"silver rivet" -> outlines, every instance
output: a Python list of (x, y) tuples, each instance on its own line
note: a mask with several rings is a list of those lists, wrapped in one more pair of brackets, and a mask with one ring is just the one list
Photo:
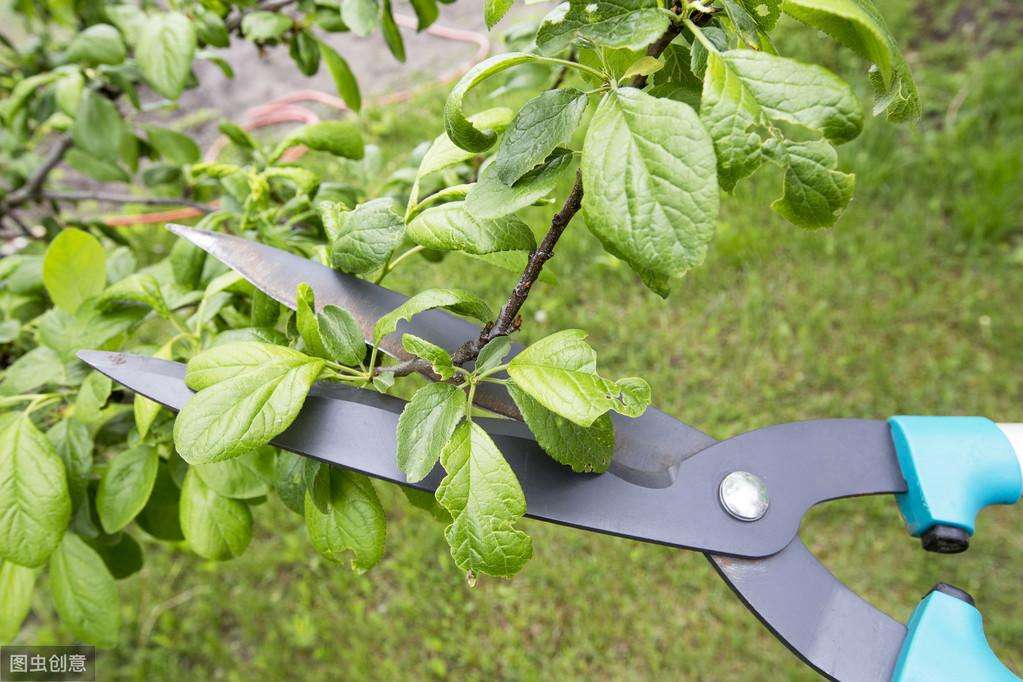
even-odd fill
[(722, 505), (728, 513), (739, 520), (748, 521), (757, 521), (766, 514), (769, 504), (767, 489), (763, 481), (757, 476), (751, 473), (743, 471), (734, 471), (726, 476), (721, 482), (719, 488), (719, 498)]

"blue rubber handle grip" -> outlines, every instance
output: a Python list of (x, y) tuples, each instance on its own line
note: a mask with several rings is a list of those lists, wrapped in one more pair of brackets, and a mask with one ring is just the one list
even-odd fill
[(889, 420), (899, 464), (907, 484), (907, 492), (896, 496), (899, 508), (912, 535), (919, 536), (937, 524), (960, 528), (973, 535), (977, 513), (986, 506), (994, 504), (1011, 504), (1017, 502), (1023, 493), (1023, 471), (1012, 444), (995, 422), (979, 417), (940, 417), (896, 416)]
[(984, 633), (982, 615), (971, 603), (938, 591), (932, 591), (917, 607), (907, 625), (907, 633), (892, 678), (894, 682), (958, 682), (968, 680), (983, 680), (987, 682), (1019, 682), (1019, 678), (1000, 662), (990, 647)]

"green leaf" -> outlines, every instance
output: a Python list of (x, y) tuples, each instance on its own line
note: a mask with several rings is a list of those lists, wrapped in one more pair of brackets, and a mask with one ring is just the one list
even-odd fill
[(118, 160), (121, 141), (124, 131), (121, 116), (113, 102), (91, 89), (85, 89), (81, 96), (72, 129), (72, 137), (76, 146), (103, 161), (114, 162)]
[(91, 547), (99, 554), (104, 564), (115, 580), (121, 580), (140, 571), (143, 565), (143, 558), (142, 549), (138, 542), (128, 532), (118, 533), (116, 540), (108, 539), (114, 544), (107, 544), (108, 538), (101, 537), (89, 543)]
[(21, 566), (8, 561), (0, 561), (0, 643), (10, 643), (18, 633), (24, 620), (30, 611), (35, 579), (35, 570)]
[(279, 497), (286, 507), (299, 514), (304, 514), (306, 485), (304, 475), (306, 458), (294, 454), (286, 451), (280, 451), (275, 462), (273, 485)]
[[(231, 142), (245, 150), (253, 150), (258, 148), (258, 144), (251, 134), (236, 124), (226, 121), (222, 121), (218, 126), (218, 130), (223, 134), (230, 139)], [(234, 168), (225, 164), (224, 168)], [(204, 170), (209, 169), (207, 166)], [(197, 168), (192, 171), (196, 172)]]
[(116, 163), (98, 158), (79, 149), (73, 147), (66, 153), (65, 160), (70, 168), (100, 182), (128, 182), (132, 177)]
[(772, 204), (772, 208), (788, 220), (798, 226), (809, 229), (832, 226), (851, 200), (855, 184), (855, 176), (837, 171), (837, 154), (832, 146), (822, 141), (793, 142), (785, 141), (774, 148), (773, 156), (786, 167), (783, 195)]
[[(447, 133), (443, 133), (435, 139), (421, 161), (416, 177), (416, 184), (423, 178), (433, 173), (467, 161), (475, 156), (475, 152), (468, 151), (457, 146), (452, 142)], [(510, 109), (502, 107), (481, 111), (467, 119), (475, 126), (492, 131), (496, 134), (506, 129), (512, 119), (513, 113)]]
[(97, 425), (103, 418), (102, 411), (112, 391), (112, 380), (99, 372), (92, 371), (83, 381), (75, 398), (73, 416), (79, 421), (87, 425)]
[(301, 73), (308, 77), (315, 75), (319, 69), (320, 59), (320, 48), (318, 42), (308, 30), (300, 30), (292, 37), (289, 47), (289, 53)]
[(57, 612), (62, 622), (78, 640), (101, 647), (112, 647), (117, 643), (120, 623), (119, 597), (116, 585), (101, 557), (78, 536), (71, 533), (66, 533), (50, 560), (50, 589)]
[(319, 41), (318, 43), (321, 56), (332, 77), (339, 95), (353, 111), (359, 112), (361, 108), (361, 96), (358, 83), (347, 61), (326, 43)]
[(683, 42), (677, 41), (668, 45), (661, 55), (661, 60), (664, 65), (662, 69), (654, 73), (649, 80), (654, 85), (649, 90), (650, 94), (660, 97), (666, 97), (687, 103), (695, 108), (699, 108), (703, 83), (692, 71), (692, 56), (690, 47)]
[(46, 436), (63, 462), (69, 483), (69, 487), (84, 486), (87, 478), (92, 467), (94, 442), (87, 426), (73, 417), (69, 417), (58, 422), (47, 431)]
[(359, 205), (353, 210), (349, 211), (340, 203), (323, 202), (319, 207), (320, 215), (329, 232), (334, 235), (331, 241), (331, 258), (333, 267), (352, 274), (364, 274), (381, 268), (401, 242), (405, 232), (405, 225), (394, 200), (389, 198), (380, 198)]
[(380, 21), (380, 8), (377, 0), (341, 0), (341, 18), (354, 34), (361, 37), (367, 37), (375, 31)]
[(107, 17), (120, 31), (126, 42), (130, 45), (136, 45), (146, 18), (145, 12), (135, 5), (129, 4), (115, 4), (104, 3), (103, 10)]
[(0, 396), (7, 396), (30, 392), (39, 387), (48, 384), (58, 384), (65, 383), (67, 378), (66, 371), (63, 361), (59, 354), (51, 348), (44, 346), (38, 346), (21, 356), (5, 369), (3, 381), (0, 385)]
[(497, 175), (495, 164), (491, 164), (484, 168), (477, 183), (472, 186), (465, 199), (464, 205), (467, 212), (476, 219), (497, 219), (531, 205), (549, 195), (557, 189), (560, 178), (572, 165), (574, 154), (569, 150), (558, 147), (542, 165), (524, 175), (512, 186), (506, 185)]
[(281, 306), (272, 298), (265, 294), (257, 288), (253, 293), (251, 300), (251, 322), (253, 327), (260, 328), (274, 328), (279, 318)]
[(292, 20), (285, 14), (268, 11), (255, 11), (244, 14), (241, 25), (243, 35), (250, 40), (258, 42), (264, 42), (280, 38), (293, 24)]
[(569, 142), (582, 119), (588, 100), (586, 95), (576, 90), (568, 88), (547, 91), (529, 101), (521, 108), (505, 134), (493, 161), (494, 171), (504, 185), (513, 185), (526, 174), (545, 162), (556, 148)]
[(139, 303), (152, 308), (160, 317), (169, 318), (171, 314), (160, 288), (158, 280), (151, 274), (145, 273), (135, 273), (113, 284), (104, 291), (97, 301), (98, 305), (105, 310), (115, 307), (116, 303), (129, 302)]
[(858, 99), (847, 84), (825, 68), (752, 50), (732, 50), (719, 54), (721, 58), (768, 117), (773, 120), (792, 123), (820, 132), (832, 142), (843, 143), (856, 137), (862, 129), (862, 114)]
[(604, 414), (596, 418), (589, 427), (582, 427), (547, 409), (517, 385), (511, 382), (508, 387), (509, 392), (529, 428), (542, 448), (556, 461), (571, 467), (575, 472), (590, 472), (601, 473), (607, 470), (613, 457), (615, 441), (613, 424), (609, 414)]
[(871, 0), (785, 0), (781, 8), (789, 15), (826, 33), (875, 65), (876, 72), (870, 75), (877, 99), (875, 113), (885, 113), (890, 121), (896, 122), (916, 118), (920, 112), (917, 90), (908, 66), (886, 24), (881, 14)]
[(788, 123), (804, 126), (837, 143), (845, 142), (859, 134), (862, 127), (862, 114), (858, 100), (848, 85), (833, 74), (820, 67), (751, 50), (735, 50), (708, 56), (701, 112), (701, 116), (714, 141), (717, 154), (719, 179), (724, 189), (731, 190), (739, 179), (753, 172), (764, 159), (763, 148), (772, 133), (769, 128)]
[(227, 48), (230, 44), (230, 37), (224, 20), (216, 13), (210, 10), (199, 8), (196, 13), (196, 29), (199, 40), (207, 45), (220, 48)]
[(769, 32), (773, 30), (781, 13), (782, 0), (739, 0), (740, 4), (757, 23), (762, 31)]
[(330, 358), (346, 366), (357, 366), (364, 361), (366, 351), (366, 346), (361, 329), (352, 315), (345, 310), (333, 305), (326, 305), (317, 315), (317, 319), (321, 340)]
[(86, 300), (73, 315), (58, 308), (52, 309), (42, 316), (37, 327), (39, 341), (44, 345), (54, 349), (63, 361), (71, 361), (78, 350), (87, 349), (102, 349), (116, 337), (127, 331), (144, 317), (148, 311), (137, 307), (127, 307), (119, 310), (106, 312), (101, 310), (95, 300)]
[(179, 541), (184, 539), (179, 520), (179, 505), (180, 491), (170, 472), (170, 467), (162, 461), (158, 467), (158, 472), (152, 492), (148, 501), (136, 520), (140, 527), (155, 538), (171, 541)]
[(366, 349), (361, 330), (355, 320), (347, 311), (332, 305), (325, 306), (319, 314), (315, 313), (315, 304), (313, 290), (307, 284), (299, 284), (296, 298), (296, 326), (304, 341), (306, 351), (315, 356), (337, 361), (344, 365), (355, 366), (362, 362)]
[(581, 168), (585, 193), (582, 204), (588, 227), (610, 253), (628, 262), (641, 276), (645, 284), (662, 296), (667, 296), (671, 280), (702, 261), (715, 227), (719, 198), (713, 143), (693, 110), (681, 102), (654, 98), (634, 88), (622, 88), (607, 94), (599, 105), (587, 131)]
[(304, 145), (310, 149), (325, 152), (345, 158), (356, 160), (362, 159), (364, 155), (364, 147), (362, 138), (356, 125), (347, 121), (323, 121), (307, 125), (290, 134), (277, 148), (272, 156), (271, 161), (276, 161), (287, 148), (298, 145)]
[(179, 97), (189, 77), (196, 47), (196, 32), (190, 20), (182, 14), (175, 12), (152, 14), (143, 25), (135, 54), (142, 75), (154, 90), (165, 97), (173, 100)]
[(642, 402), (644, 387), (646, 394), (646, 403), (649, 403), (649, 388), (642, 379), (630, 378), (615, 382), (599, 377), (596, 368), (596, 352), (585, 342), (586, 332), (571, 329), (552, 334), (529, 346), (512, 359), (507, 372), (519, 387), (546, 408), (582, 427), (589, 427), (597, 417), (612, 409), (630, 416), (638, 416), (647, 407)]
[(408, 299), (405, 303), (378, 319), (374, 327), (374, 345), (379, 345), (380, 339), (395, 331), (399, 322), (410, 319), (417, 314), (433, 308), (445, 308), (457, 314), (474, 318), (481, 321), (487, 321), (493, 318), (493, 314), (486, 302), (470, 292), (458, 289), (448, 289), (435, 288), (424, 290)]
[(496, 219), (478, 219), (468, 212), (464, 201), (456, 201), (427, 209), (413, 218), (406, 227), (406, 234), (410, 240), (429, 249), (461, 251), (472, 254), (480, 254), (511, 250), (530, 251), (536, 247), (535, 239), (528, 225), (513, 216), (506, 216)]
[(221, 496), (206, 484), (194, 468), (189, 468), (181, 492), (179, 520), (184, 537), (191, 549), (204, 558), (214, 560), (224, 560), (240, 556), (252, 539), (252, 516), (248, 506), (243, 502)]
[(444, 349), (422, 338), (409, 334), (403, 334), (402, 339), (403, 348), (412, 355), (430, 362), (434, 372), (438, 374), (442, 380), (450, 379), (455, 373), (453, 362), (449, 353)]
[(352, 553), (351, 565), (354, 570), (363, 571), (378, 563), (383, 553), (386, 529), (385, 515), (370, 480), (364, 476), (339, 468), (320, 466), (314, 483), (306, 493), (304, 508), (307, 532), (311, 543), (320, 554), (332, 561), (341, 562), (348, 551)]
[[(702, 80), (705, 73), (708, 51), (701, 41), (697, 40), (690, 45), (690, 70), (697, 78)], [(702, 30), (704, 36), (717, 52), (723, 52), (729, 50), (729, 39), (723, 30), (715, 26), (708, 26)]]
[(514, 0), (484, 0), (484, 17), (488, 29), (492, 29), (505, 15), (514, 4)]
[(96, 509), (105, 532), (112, 534), (122, 529), (129, 524), (145, 506), (153, 489), (158, 470), (159, 458), (155, 449), (147, 445), (140, 445), (123, 452), (112, 459), (109, 467), (100, 481), (96, 497)]
[(446, 101), (444, 112), (447, 135), (454, 144), (467, 151), (481, 152), (490, 148), (496, 140), (497, 134), (496, 130), (478, 128), (463, 113), (463, 100), (471, 89), (487, 78), (509, 68), (536, 60), (535, 55), (519, 52), (510, 52), (491, 57), (479, 63), (466, 72), (451, 91)]
[(392, 55), (400, 62), (405, 62), (406, 57), (403, 39), (399, 29), (394, 19), (390, 0), (382, 0), (381, 7), (381, 34)]
[(114, 65), (119, 64), (124, 61), (126, 54), (125, 46), (117, 29), (113, 26), (101, 23), (90, 26), (76, 35), (69, 45), (64, 59), (69, 62), (80, 62), (91, 65), (97, 65), (101, 64)]
[(487, 343), (479, 352), (475, 362), (474, 373), (479, 374), (495, 368), (500, 364), (510, 351), (511, 347), (511, 340), (506, 336), (498, 336)]
[(162, 127), (151, 125), (144, 126), (149, 144), (164, 158), (174, 164), (183, 165), (197, 163), (201, 157), (201, 153), (197, 144), (187, 135)]
[(574, 41), (582, 39), (603, 47), (641, 50), (661, 36), (667, 30), (671, 14), (659, 7), (656, 0), (571, 0), (560, 5), (545, 18), (537, 31), (536, 44), (542, 54), (553, 55), (568, 47)]
[(409, 0), (417, 17), (417, 32), (421, 32), (434, 23), (439, 16), (439, 9), (436, 0)]
[(503, 456), (483, 429), (474, 423), (465, 420), (456, 430), (441, 455), (441, 463), (447, 473), (436, 492), (437, 501), (452, 514), (453, 520), (445, 532), (455, 562), (461, 569), (474, 573), (484, 573), (495, 576), (508, 577), (519, 571), (532, 555), (532, 538), (513, 526), (526, 511), (525, 499), (518, 482)]
[(623, 79), (632, 78), (638, 76), (649, 76), (659, 71), (664, 68), (664, 63), (655, 57), (647, 55), (640, 58), (631, 64), (622, 75)]
[(258, 343), (235, 343), (215, 347), (198, 354), (189, 361), (186, 373), (186, 384), (198, 391), (179, 413), (174, 428), (174, 440), (178, 451), (189, 464), (200, 464), (228, 459), (266, 444), (290, 425), (303, 405), (307, 394), (323, 367), (323, 361), (288, 348)]
[(218, 333), (210, 347), (242, 342), (256, 342), (283, 346), (289, 343), (288, 337), (276, 329), (264, 327), (249, 327), (245, 328), (231, 329)]
[(193, 468), (206, 485), (221, 496), (234, 499), (250, 499), (266, 495), (274, 478), (274, 449), (270, 447), (262, 447), (226, 461), (197, 465)]
[(437, 501), (434, 495), (430, 492), (400, 485), (400, 489), (410, 504), (417, 508), (428, 512), (435, 519), (446, 524), (450, 524), (451, 520), (451, 516)]
[(71, 505), (64, 466), (49, 440), (34, 425), (29, 417), (23, 414), (0, 415), (0, 557), (24, 566), (33, 567), (42, 565), (58, 545), (70, 519)]
[(319, 327), (315, 311), (314, 292), (308, 284), (302, 283), (297, 286), (296, 299), (296, 327), (305, 345), (304, 351), (311, 355), (329, 359), (321, 339)]
[(460, 387), (445, 383), (432, 383), (418, 389), (400, 415), (397, 430), (397, 459), (399, 466), (410, 482), (420, 481), (433, 469), (456, 427), (465, 415), (466, 407), (466, 396)]

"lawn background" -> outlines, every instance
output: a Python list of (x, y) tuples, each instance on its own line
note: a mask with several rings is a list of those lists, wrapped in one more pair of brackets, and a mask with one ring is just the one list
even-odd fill
[[(879, 418), (898, 413), (981, 414), (1002, 421), (1023, 421), (1023, 92), (1018, 79), (1023, 69), (1023, 8), (1016, 2), (897, 2), (880, 3), (917, 76), (925, 111), (920, 124), (896, 127), (872, 118), (861, 137), (841, 149), (842, 166), (858, 175), (853, 204), (834, 230), (805, 233), (783, 222), (767, 208), (780, 189), (780, 175), (765, 168), (723, 202), (719, 229), (706, 264), (685, 278), (666, 302), (643, 289), (628, 268), (605, 255), (577, 216), (550, 264), (560, 283), (537, 286), (524, 311), (523, 337), (530, 341), (567, 326), (586, 329), (608, 376), (638, 374), (650, 380), (658, 407), (720, 438), (776, 422), (834, 416)], [(145, 538), (146, 566), (122, 584), (122, 646), (99, 654), (100, 679), (390, 679), (452, 676), (457, 679), (811, 679), (815, 678), (747, 612), (700, 555), (526, 521), (524, 527), (534, 537), (535, 557), (512, 581), (484, 579), (471, 590), (448, 556), (442, 527), (388, 486), (378, 485), (389, 515), (388, 551), (382, 564), (363, 576), (315, 555), (299, 519), (274, 500), (256, 509), (256, 538), (242, 559), (215, 564)], [(920, 597), (939, 579), (969, 590), (978, 601), (993, 648), (1015, 670), (1023, 670), (1023, 508), (986, 510), (968, 554), (946, 558), (925, 553), (905, 534), (891, 498), (831, 502), (808, 515), (801, 536), (838, 577), (897, 619), (905, 620)], [(366, 132), (396, 168), (413, 145), (440, 132), (444, 89), (436, 89), (403, 106), (364, 113)], [(441, 266), (417, 262), (387, 280), (391, 287), (406, 290), (433, 284), (472, 288), (499, 304), (515, 279), (451, 257)], [(817, 34), (787, 21), (780, 30), (782, 53), (821, 61), (853, 82), (870, 106), (863, 63)], [(18, 642), (67, 643), (45, 590), (36, 590), (33, 613)], [(530, 214), (538, 233), (554, 209)]]

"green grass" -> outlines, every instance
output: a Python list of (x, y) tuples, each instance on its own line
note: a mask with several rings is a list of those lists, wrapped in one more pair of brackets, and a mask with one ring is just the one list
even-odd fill
[[(1018, 86), (1023, 49), (1011, 47), (1020, 30), (1009, 1), (971, 15), (968, 2), (940, 12), (909, 1), (885, 3), (885, 13), (908, 45), (927, 110), (920, 126), (896, 128), (872, 119), (861, 138), (842, 148), (843, 164), (859, 175), (853, 206), (835, 229), (805, 233), (785, 224), (766, 207), (779, 192), (780, 177), (763, 171), (724, 202), (719, 234), (706, 264), (686, 278), (666, 302), (644, 290), (628, 269), (605, 255), (577, 218), (551, 261), (560, 285), (538, 285), (524, 312), (524, 336), (531, 340), (566, 326), (587, 329), (609, 375), (639, 374), (650, 380), (658, 407), (721, 438), (776, 422), (832, 416), (881, 418), (895, 413), (982, 414), (1003, 421), (1023, 420), (1023, 250), (1020, 246), (1023, 130), (1023, 93)], [(347, 679), (454, 677), (458, 679), (810, 679), (814, 677), (748, 613), (700, 555), (526, 521), (536, 556), (514, 581), (484, 580), (471, 590), (448, 556), (442, 526), (407, 505), (395, 490), (379, 485), (389, 513), (388, 552), (382, 564), (364, 576), (317, 557), (305, 538), (300, 519), (275, 501), (256, 508), (257, 535), (244, 558), (221, 564), (203, 562), (185, 551), (147, 541), (144, 571), (122, 583), (123, 646), (100, 655), (101, 676), (143, 679)], [(999, 508), (983, 512), (971, 550), (963, 556), (940, 557), (924, 553), (905, 532), (891, 497), (831, 502), (808, 515), (801, 535), (839, 578), (901, 621), (936, 580), (951, 582), (975, 594), (992, 644), (1008, 666), (1023, 671), (1023, 624), (1018, 587), (1023, 583), (1023, 509)], [(398, 109), (368, 112), (368, 126), (388, 156), (440, 131), (441, 91)], [(514, 279), (453, 258), (440, 267), (416, 262), (387, 281), (395, 289), (437, 284), (471, 287), (497, 303)], [(862, 65), (805, 30), (784, 41), (790, 53), (812, 54), (865, 88)], [(40, 590), (33, 618), (21, 638), (38, 644), (69, 641)], [(539, 231), (551, 209), (533, 215)]]

